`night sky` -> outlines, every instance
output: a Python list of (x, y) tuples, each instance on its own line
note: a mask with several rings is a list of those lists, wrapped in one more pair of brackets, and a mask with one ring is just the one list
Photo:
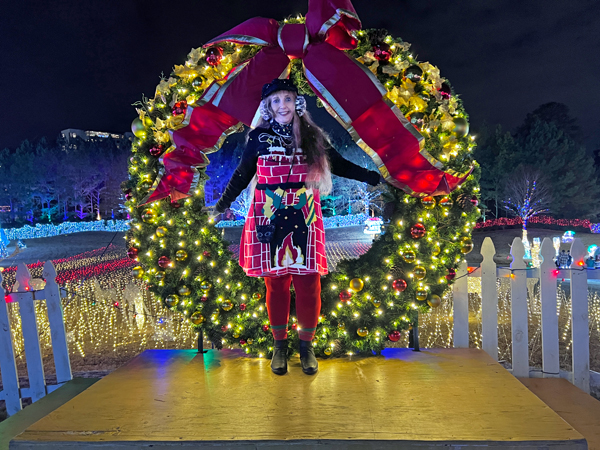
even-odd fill
[[(73, 128), (124, 133), (137, 114), (131, 104), (141, 98), (142, 93), (151, 97), (162, 72), (168, 77), (173, 66), (184, 62), (189, 51), (251, 17), (260, 16), (278, 19), (307, 11), (307, 1), (232, 0), (224, 2), (192, 1), (115, 1), (4, 1), (0, 13), (0, 90), (3, 101), (0, 110), (0, 148), (18, 146), (23, 139), (55, 138), (62, 129)], [(478, 0), (444, 1), (355, 0), (353, 4), (365, 28), (387, 28), (390, 33), (410, 43), (418, 59), (436, 65), (461, 96), (475, 128), (482, 123), (499, 124), (510, 130), (522, 122), (526, 114), (541, 104), (553, 101), (565, 103), (582, 128), (584, 140), (590, 150), (600, 146), (600, 0)]]

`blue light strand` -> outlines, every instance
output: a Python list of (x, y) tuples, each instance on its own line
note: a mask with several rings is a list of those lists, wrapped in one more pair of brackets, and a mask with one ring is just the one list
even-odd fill
[(20, 228), (10, 229), (4, 229), (7, 238), (11, 241), (23, 239), (31, 239), (55, 236), (80, 232), (95, 231), (118, 232), (126, 232), (129, 228), (129, 221), (125, 220), (101, 220), (92, 222), (64, 222), (58, 225), (46, 224), (38, 224), (34, 227), (27, 225)]
[[(360, 225), (364, 225), (365, 221), (372, 217), (363, 213), (359, 214), (341, 216), (323, 217), (323, 223), (325, 229)], [(219, 228), (238, 227), (243, 226), (245, 222), (244, 218), (239, 220), (225, 220), (218, 222), (215, 226)], [(375, 216), (381, 220), (383, 218)]]

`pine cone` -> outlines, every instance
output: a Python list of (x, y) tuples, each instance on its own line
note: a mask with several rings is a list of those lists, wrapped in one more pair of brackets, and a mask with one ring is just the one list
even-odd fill
[(474, 206), (474, 205), (471, 200), (471, 195), (466, 193), (464, 193), (459, 195), (457, 199), (457, 203), (464, 211), (469, 212), (473, 210)]

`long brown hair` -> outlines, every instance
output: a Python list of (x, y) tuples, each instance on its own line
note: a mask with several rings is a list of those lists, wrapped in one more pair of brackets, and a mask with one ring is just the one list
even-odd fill
[[(308, 169), (307, 186), (319, 189), (322, 195), (326, 195), (330, 193), (332, 188), (332, 184), (329, 159), (327, 155), (327, 149), (330, 145), (327, 134), (314, 122), (309, 112), (305, 111), (301, 118), (294, 109), (293, 114), (293, 143), (295, 148), (301, 148), (306, 158)], [(273, 118), (275, 115), (272, 109), (271, 104), (273, 98), (273, 94), (266, 98), (267, 107)], [(269, 128), (270, 122), (261, 118), (258, 127)], [(293, 92), (285, 91), (292, 95), (294, 102), (297, 95)]]

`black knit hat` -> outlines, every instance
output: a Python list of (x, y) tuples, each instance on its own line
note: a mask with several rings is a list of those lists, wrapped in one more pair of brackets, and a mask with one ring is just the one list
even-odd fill
[(293, 92), (298, 93), (298, 89), (291, 80), (287, 79), (283, 79), (276, 78), (272, 82), (265, 84), (262, 88), (261, 100), (263, 100), (275, 92), (282, 91), (289, 91)]

